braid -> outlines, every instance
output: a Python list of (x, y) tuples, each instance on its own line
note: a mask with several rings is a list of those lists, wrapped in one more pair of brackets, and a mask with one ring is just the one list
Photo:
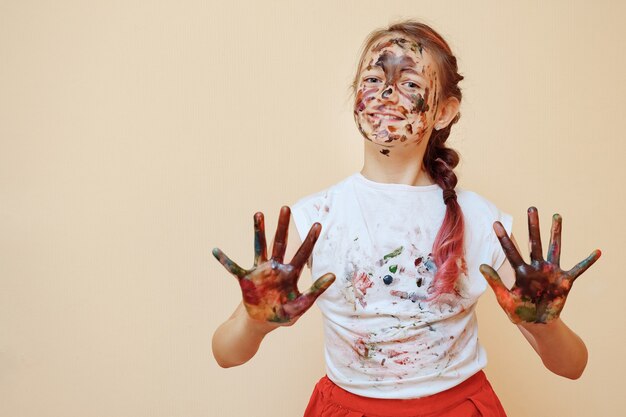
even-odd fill
[(456, 194), (454, 190), (458, 181), (457, 177), (453, 170), (458, 164), (460, 159), (459, 155), (454, 149), (445, 147), (445, 143), (450, 133), (452, 124), (458, 120), (458, 113), (456, 119), (444, 129), (434, 131), (428, 144), (423, 163), (426, 171), (443, 190), (443, 196), (446, 207), (445, 217), (433, 244), (433, 255), (437, 270), (435, 274), (432, 299), (444, 293), (451, 293), (455, 291), (455, 284), (461, 271), (467, 275), (467, 266), (463, 256), (464, 224), (464, 218), (461, 208), (456, 199)]
[(424, 156), (423, 163), (427, 172), (436, 183), (440, 185), (443, 190), (454, 189), (458, 181), (457, 177), (452, 170), (457, 166), (460, 160), (459, 154), (453, 149), (445, 147), (445, 143), (450, 133), (453, 120), (446, 128), (439, 130), (434, 130), (432, 134)]

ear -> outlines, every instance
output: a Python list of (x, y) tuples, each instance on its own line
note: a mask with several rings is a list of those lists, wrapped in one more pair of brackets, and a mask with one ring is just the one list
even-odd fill
[(455, 97), (450, 97), (446, 99), (446, 100), (439, 104), (438, 114), (435, 119), (435, 128), (438, 130), (442, 129), (448, 126), (449, 124), (455, 117), (459, 113), (460, 104), (459, 100)]

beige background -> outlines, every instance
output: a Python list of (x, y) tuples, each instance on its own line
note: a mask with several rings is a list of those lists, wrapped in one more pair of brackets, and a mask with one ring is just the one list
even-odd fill
[[(479, 306), (480, 337), (489, 354), (488, 375), (510, 416), (617, 416), (624, 407), (624, 276), (624, 123), (625, 98), (624, 6), (618, 1), (497, 1), (316, 1), (212, 2), (196, 1), (0, 1), (0, 415), (9, 417), (80, 416), (301, 416), (316, 381), (324, 374), (320, 314), (315, 306), (293, 327), (272, 332), (252, 361), (238, 368), (222, 369), (213, 360), (210, 345), (212, 333), (241, 300), (236, 282), (210, 254), (216, 245), (247, 268), (253, 263), (253, 213), (264, 211), (267, 231), (273, 236), (280, 206), (328, 186), (362, 168), (362, 141), (352, 119), (348, 89), (363, 39), (371, 30), (403, 17), (420, 18), (442, 33), (458, 56), (464, 95), (461, 118), (449, 143), (461, 152), (460, 185), (480, 193), (514, 216), (514, 232), (523, 248), (527, 246), (526, 208), (538, 206), (545, 246), (552, 214), (559, 211), (564, 219), (562, 266), (569, 268), (599, 247), (604, 256), (577, 282), (561, 317), (586, 341), (591, 356), (583, 378), (573, 381), (551, 374), (487, 292)], [(311, 281), (305, 271), (301, 289)]]

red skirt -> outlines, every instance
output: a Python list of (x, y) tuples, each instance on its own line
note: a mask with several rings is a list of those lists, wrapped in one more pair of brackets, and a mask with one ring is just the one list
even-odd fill
[(319, 380), (316, 385), (303, 417), (451, 417), (506, 417), (505, 412), (498, 398), (482, 370), (460, 384), (445, 391), (424, 397), (412, 399), (383, 399), (363, 397), (349, 392), (334, 384), (326, 375)]

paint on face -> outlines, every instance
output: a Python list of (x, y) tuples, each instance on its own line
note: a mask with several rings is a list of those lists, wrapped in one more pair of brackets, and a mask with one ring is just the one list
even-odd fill
[(439, 87), (435, 61), (429, 51), (420, 44), (401, 35), (394, 34), (385, 36), (366, 53), (363, 65), (359, 72), (359, 82), (354, 105), (354, 117), (359, 131), (365, 139), (382, 145), (381, 154), (390, 156), (390, 148), (400, 143), (404, 146), (417, 146), (426, 140), (433, 128), (438, 106), (437, 100)]

